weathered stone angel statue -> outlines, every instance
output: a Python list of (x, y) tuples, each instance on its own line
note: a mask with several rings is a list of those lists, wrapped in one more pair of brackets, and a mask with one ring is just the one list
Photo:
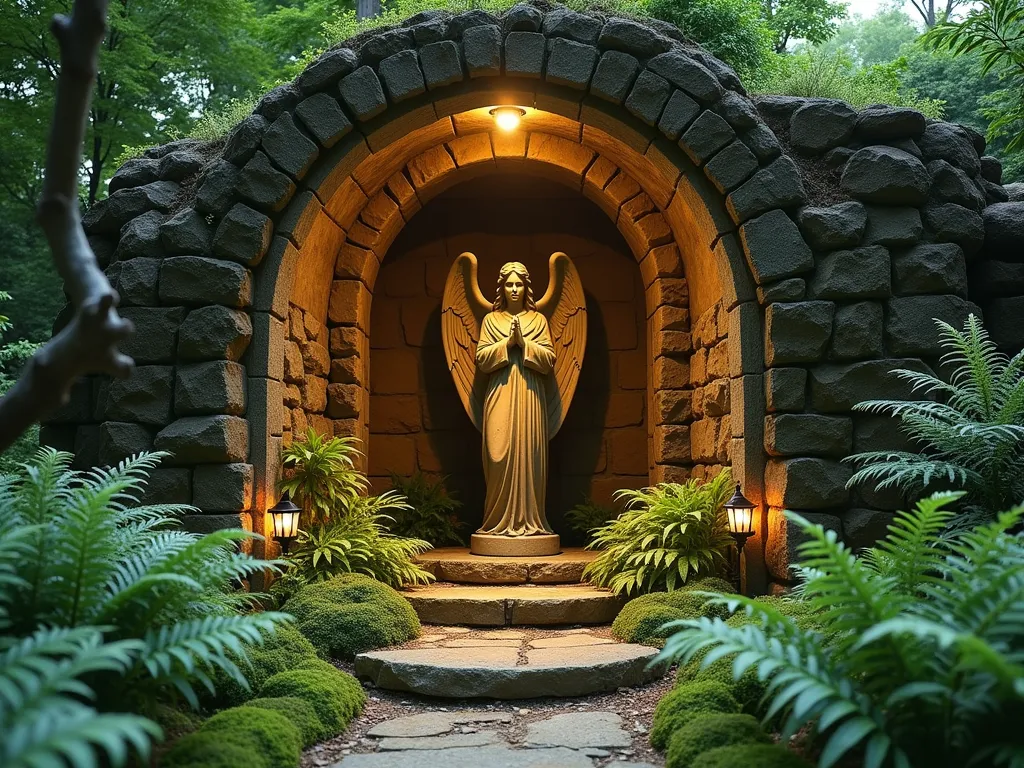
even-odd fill
[(578, 272), (566, 254), (557, 251), (549, 259), (549, 284), (542, 298), (535, 300), (529, 273), (521, 262), (508, 262), (501, 267), (494, 301), (486, 300), (477, 283), (478, 263), (474, 254), (465, 251), (456, 260), (449, 271), (442, 304), (442, 332), (447, 361), (466, 412), (483, 435), (482, 456), (487, 490), (482, 527), (471, 537), (471, 549), (475, 554), (526, 556), (558, 553), (559, 541), (545, 518), (545, 499), (548, 465), (548, 443), (561, 427), (575, 390), (585, 350), (587, 324), (585, 300)]

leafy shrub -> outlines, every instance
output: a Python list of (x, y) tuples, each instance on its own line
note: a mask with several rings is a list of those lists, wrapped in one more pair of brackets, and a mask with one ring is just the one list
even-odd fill
[(402, 478), (392, 472), (391, 479), (393, 492), (406, 499), (407, 505), (393, 507), (391, 511), (392, 522), (387, 525), (393, 535), (427, 541), (435, 547), (450, 545), (461, 546), (465, 543), (464, 538), (458, 531), (466, 525), (457, 517), (457, 510), (463, 505), (446, 490), (444, 478), (433, 482), (419, 471), (409, 478)]
[(124, 708), (151, 713), (161, 700), (177, 691), (196, 707), (195, 681), (209, 684), (211, 672), (244, 682), (237, 662), (244, 661), (246, 645), (259, 644), (284, 616), (276, 613), (238, 615), (253, 598), (231, 591), (230, 583), (273, 565), (238, 553), (237, 542), (251, 536), (243, 531), (222, 531), (202, 537), (172, 529), (175, 515), (188, 508), (163, 505), (133, 507), (161, 454), (140, 455), (109, 469), (75, 472), (69, 469), (72, 455), (42, 448), (20, 477), (0, 477), (0, 690), (13, 692), (0, 696), (0, 717), (7, 735), (0, 752), (0, 764), (21, 767), (32, 753), (41, 762), (63, 755), (79, 766), (95, 744), (116, 764), (123, 763), (125, 746), (132, 744), (143, 756), (159, 730), (150, 720), (124, 715), (96, 713)]
[(326, 523), (338, 515), (343, 515), (349, 511), (369, 486), (366, 477), (356, 468), (355, 461), (360, 452), (356, 447), (359, 439), (352, 437), (326, 437), (309, 427), (304, 440), (296, 440), (282, 450), (282, 463), (286, 474), (280, 485), (282, 492), (287, 492), (305, 511), (303, 523), (308, 527)]
[(692, 768), (749, 768), (753, 766), (760, 768), (808, 768), (808, 763), (798, 755), (778, 744), (743, 744), (716, 748), (702, 754), (691, 764)]
[[(162, 768), (214, 768), (246, 766), (250, 768), (286, 768), (299, 765), (302, 747), (302, 735), (297, 727), (278, 711), (263, 708), (237, 707), (222, 711), (208, 719), (198, 731), (182, 738), (164, 756), (161, 763)], [(239, 755), (247, 756), (242, 760), (231, 765), (226, 759), (236, 760)]]
[[(711, 714), (696, 717), (672, 735), (667, 752), (666, 768), (689, 768), (698, 756), (712, 749), (727, 746), (743, 744), (770, 743), (770, 739), (753, 716), (745, 714)], [(750, 767), (760, 763), (749, 763)]]
[(938, 395), (940, 400), (905, 401), (875, 400), (859, 403), (854, 410), (890, 414), (899, 419), (900, 429), (925, 450), (921, 453), (885, 451), (855, 454), (847, 459), (860, 466), (847, 484), (872, 483), (878, 488), (897, 488), (913, 498), (939, 482), (966, 491), (965, 506), (977, 516), (990, 517), (1024, 499), (1024, 350), (1011, 359), (999, 352), (976, 316), (968, 315), (962, 332), (936, 319), (946, 352), (941, 363), (954, 369), (948, 382), (929, 373), (901, 369), (892, 372), (930, 398)]
[(650, 742), (656, 749), (665, 750), (673, 734), (700, 715), (715, 713), (739, 713), (740, 707), (727, 686), (715, 681), (701, 681), (676, 686), (659, 701), (655, 709), (650, 736)]
[(589, 497), (565, 513), (565, 522), (569, 528), (583, 537), (588, 544), (592, 541), (595, 530), (604, 526), (617, 517), (619, 513), (615, 507), (597, 504)]
[(275, 675), (266, 682), (260, 692), (262, 698), (297, 697), (311, 704), (330, 737), (339, 734), (361, 710), (365, 702), (365, 693), (355, 678), (335, 668), (332, 673), (325, 670), (292, 670)]
[(296, 726), (302, 737), (303, 749), (329, 737), (328, 730), (320, 720), (312, 704), (302, 699), (295, 697), (279, 697), (277, 698), (257, 698), (247, 702), (245, 706), (239, 709), (254, 708), (270, 710), (279, 713)]
[(1024, 648), (1024, 548), (1021, 536), (1010, 533), (1024, 519), (1024, 507), (1000, 514), (995, 521), (966, 531), (946, 531), (955, 514), (944, 508), (960, 498), (961, 493), (940, 493), (919, 502), (914, 510), (897, 515), (887, 537), (857, 559), (832, 533), (789, 512), (786, 516), (809, 537), (800, 547), (803, 599), (822, 631), (808, 631), (769, 603), (737, 596), (721, 599), (744, 608), (754, 621), (735, 627), (717, 618), (679, 621), (660, 658), (688, 662), (707, 649), (704, 663), (731, 658), (738, 674), (754, 667), (768, 683), (769, 713), (784, 712), (783, 740), (813, 721), (812, 737), (822, 743), (824, 767), (863, 747), (872, 755), (873, 765), (960, 765), (997, 763), (1023, 749), (1017, 722), (1021, 716), (1020, 662)]
[(326, 655), (349, 659), (361, 652), (404, 642), (419, 635), (420, 623), (411, 605), (394, 590), (386, 585), (364, 576), (348, 575), (303, 587), (283, 608), (297, 617), (299, 630), (305, 634), (316, 648)]
[(621, 490), (616, 496), (627, 501), (626, 508), (620, 516), (596, 532), (590, 548), (600, 549), (597, 558), (587, 566), (583, 575), (595, 584), (611, 588), (616, 594), (665, 590), (671, 592), (676, 586), (696, 577), (712, 575), (726, 564), (726, 552), (731, 544), (723, 504), (730, 496), (732, 489), (730, 473), (726, 469), (707, 483), (691, 480), (684, 484), (664, 483), (641, 490)]
[(415, 556), (430, 549), (431, 545), (425, 541), (394, 536), (388, 533), (383, 521), (390, 519), (384, 512), (405, 503), (389, 491), (380, 496), (368, 498), (360, 497), (347, 514), (323, 526), (300, 532), (298, 542), (290, 559), (296, 576), (295, 585), (329, 579), (340, 574), (360, 573), (370, 576), (386, 584), (398, 587), (408, 584), (425, 584), (434, 580), (433, 576), (414, 561)]

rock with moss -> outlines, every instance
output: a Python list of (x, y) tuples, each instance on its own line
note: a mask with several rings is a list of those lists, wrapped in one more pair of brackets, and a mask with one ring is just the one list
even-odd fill
[(299, 629), (322, 655), (346, 659), (350, 659), (362, 652), (405, 642), (418, 636), (420, 632), (419, 620), (410, 603), (391, 587), (366, 576), (346, 574), (325, 581), (305, 585), (282, 608), (296, 617)]
[(623, 641), (661, 647), (666, 637), (674, 630), (661, 629), (669, 621), (707, 617), (726, 618), (729, 609), (724, 605), (710, 602), (708, 598), (694, 592), (699, 591), (718, 591), (718, 578), (707, 578), (695, 582), (687, 588), (668, 592), (656, 592), (640, 596), (630, 601), (623, 607), (612, 626), (613, 635)]
[(691, 591), (701, 591), (719, 593), (727, 595), (735, 592), (734, 586), (724, 579), (717, 577), (706, 577), (685, 583), (678, 591), (686, 592)]
[(327, 738), (330, 734), (311, 703), (297, 697), (276, 697), (274, 698), (260, 698), (252, 699), (244, 705), (243, 709), (248, 707), (268, 710), (277, 712), (283, 715), (297, 727), (302, 737), (302, 743), (303, 749)]
[(276, 768), (291, 768), (299, 765), (302, 747), (302, 736), (298, 728), (280, 712), (248, 707), (238, 707), (225, 710), (213, 716), (197, 731), (178, 740), (161, 761), (162, 768)]
[(694, 760), (700, 755), (710, 750), (721, 747), (744, 744), (771, 743), (771, 739), (764, 731), (756, 719), (749, 714), (709, 714), (695, 717), (686, 725), (675, 732), (670, 739), (666, 759), (666, 768), (690, 768)]
[(778, 744), (742, 744), (715, 748), (701, 754), (690, 764), (690, 768), (750, 768), (754, 765), (758, 768), (810, 768), (810, 764), (795, 753)]
[(727, 687), (739, 704), (742, 712), (752, 715), (761, 715), (761, 703), (766, 691), (768, 682), (759, 680), (756, 666), (750, 667), (737, 679), (733, 673), (733, 656), (718, 660), (705, 668), (701, 668), (701, 663), (706, 653), (700, 653), (687, 664), (680, 667), (677, 673), (677, 685), (683, 685), (694, 682), (711, 681), (719, 683)]
[(735, 714), (740, 712), (740, 706), (728, 687), (723, 683), (711, 680), (705, 680), (679, 685), (672, 690), (661, 699), (655, 709), (650, 736), (650, 742), (656, 749), (665, 750), (673, 734), (700, 715), (715, 713)]
[(310, 703), (314, 708), (329, 737), (340, 733), (362, 709), (366, 699), (365, 693), (356, 679), (342, 670), (321, 668), (316, 670), (310, 669), (293, 670), (277, 674), (266, 682), (260, 691), (261, 698), (296, 697)]

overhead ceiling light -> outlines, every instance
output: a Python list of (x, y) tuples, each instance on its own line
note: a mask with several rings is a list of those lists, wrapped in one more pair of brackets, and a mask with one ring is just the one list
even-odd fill
[(490, 110), (490, 114), (495, 120), (498, 127), (504, 131), (511, 132), (517, 129), (521, 120), (525, 114), (525, 110), (519, 107), (513, 106), (500, 106)]

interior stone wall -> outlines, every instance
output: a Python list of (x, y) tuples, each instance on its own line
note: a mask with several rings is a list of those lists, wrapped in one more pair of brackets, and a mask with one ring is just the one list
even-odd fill
[(649, 473), (646, 417), (647, 381), (644, 290), (634, 256), (606, 215), (577, 193), (543, 178), (523, 174), (486, 176), (457, 186), (432, 201), (412, 219), (390, 248), (378, 274), (370, 316), (368, 469), (375, 489), (390, 488), (389, 472), (407, 476), (418, 470), (434, 477), (448, 475), (448, 485), (464, 503), (464, 517), (472, 524), (478, 523), (484, 497), (480, 435), (465, 413), (445, 363), (441, 329), (441, 300), (448, 271), (458, 253), (471, 250), (480, 260), (479, 285), (487, 298), (494, 294), (498, 268), (507, 261), (522, 261), (530, 272), (535, 297), (539, 298), (547, 288), (549, 256), (559, 249), (569, 254), (581, 275), (588, 305), (588, 343), (577, 391), (563, 427), (550, 444), (549, 519), (560, 533), (568, 533), (560, 524), (563, 511), (588, 498), (610, 505), (614, 490), (647, 486)]

